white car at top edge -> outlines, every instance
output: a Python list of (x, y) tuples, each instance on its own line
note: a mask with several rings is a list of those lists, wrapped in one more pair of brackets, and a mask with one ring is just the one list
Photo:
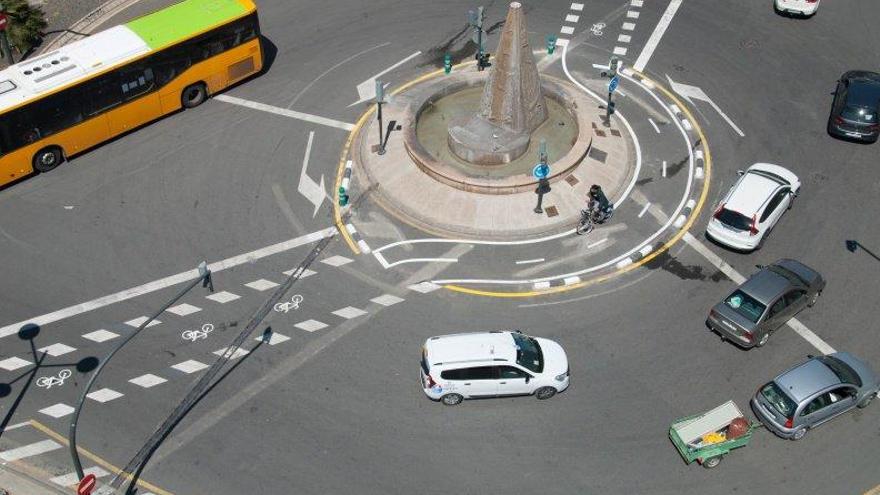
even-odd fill
[(778, 12), (791, 13), (806, 16), (811, 16), (815, 14), (818, 8), (820, 1), (818, 0), (775, 0), (774, 6)]
[(761, 247), (769, 233), (783, 215), (791, 206), (801, 187), (801, 182), (795, 174), (781, 166), (765, 163), (756, 163), (744, 171), (739, 171), (740, 177), (717, 206), (714, 213), (707, 226), (706, 233), (713, 240), (728, 247), (743, 251), (751, 251)]

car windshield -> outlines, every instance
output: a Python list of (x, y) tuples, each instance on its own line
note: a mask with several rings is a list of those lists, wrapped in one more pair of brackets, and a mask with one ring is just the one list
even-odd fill
[(761, 389), (761, 394), (774, 408), (786, 418), (792, 418), (797, 404), (786, 394), (783, 391), (775, 382), (770, 382)]
[(786, 278), (787, 279), (796, 283), (800, 283), (806, 286), (810, 286), (809, 282), (796, 273), (778, 265), (770, 265), (766, 268)]
[(539, 344), (536, 339), (519, 333), (513, 333), (512, 335), (516, 345), (517, 350), (516, 355), (516, 363), (536, 373), (541, 373), (543, 369), (543, 355)]
[(741, 290), (737, 290), (725, 300), (725, 304), (732, 309), (752, 322), (756, 323), (764, 312), (766, 306), (762, 304)]
[(862, 123), (872, 124), (877, 122), (877, 111), (869, 108), (854, 106), (845, 106), (841, 112), (841, 117), (847, 120)]
[(830, 369), (840, 379), (842, 383), (849, 383), (861, 387), (862, 383), (857, 373), (848, 365), (842, 361), (832, 356), (822, 356), (817, 358)]
[(739, 230), (749, 230), (751, 226), (751, 221), (752, 220), (737, 212), (722, 208), (715, 218), (724, 224)]

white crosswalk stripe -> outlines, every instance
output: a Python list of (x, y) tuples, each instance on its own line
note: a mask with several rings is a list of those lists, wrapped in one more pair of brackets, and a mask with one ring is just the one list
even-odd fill
[(2, 452), (0, 452), (0, 458), (7, 462), (15, 461), (29, 457), (53, 451), (63, 447), (55, 441), (49, 439), (20, 447)]
[[(75, 485), (79, 482), (79, 478), (76, 472), (72, 472), (64, 475), (54, 477), (50, 479), (51, 483), (65, 487)], [(95, 466), (83, 470), (84, 475), (92, 474), (99, 478), (107, 476), (111, 473), (97, 466)]]
[[(139, 327), (142, 324), (147, 321), (147, 317), (143, 316), (125, 322), (125, 324), (135, 328)], [(161, 320), (154, 319), (145, 327), (147, 328), (161, 324)]]
[(32, 364), (31, 362), (17, 357), (13, 357), (0, 361), (0, 368), (4, 369), (8, 371), (13, 371), (23, 367)]
[(226, 291), (222, 291), (217, 293), (206, 296), (205, 297), (218, 303), (223, 304), (233, 301), (241, 297), (237, 295)]
[(368, 313), (358, 308), (349, 306), (332, 312), (334, 314), (341, 317), (347, 319), (351, 319)]
[(339, 255), (335, 255), (326, 259), (321, 260), (321, 263), (336, 267), (344, 265), (353, 261), (353, 260)]
[(265, 291), (272, 288), (276, 287), (280, 284), (264, 279), (260, 279), (243, 285), (256, 290), (261, 291)]
[[(250, 351), (241, 348), (237, 348), (227, 357), (230, 359), (237, 359), (249, 354)], [(228, 352), (228, 347), (212, 352), (218, 356), (222, 356)]]
[[(290, 337), (280, 334), (273, 332), (272, 331), (269, 335), (266, 343), (273, 346), (284, 342), (290, 340)], [(267, 339), (262, 335), (254, 339), (258, 341), (263, 341)]]
[(76, 351), (76, 348), (60, 343), (55, 344), (38, 349), (39, 352), (43, 352), (53, 357), (56, 357)]
[(208, 367), (208, 365), (195, 360), (188, 360), (181, 363), (171, 366), (171, 368), (181, 371), (185, 373), (190, 374), (206, 368)]
[(44, 408), (38, 411), (39, 412), (46, 415), (57, 419), (68, 415), (74, 412), (74, 408), (66, 404), (62, 403), (59, 403), (54, 405)]
[(328, 325), (322, 322), (315, 320), (311, 319), (296, 324), (294, 326), (301, 329), (309, 332), (313, 332), (327, 327)]
[(129, 382), (144, 388), (150, 388), (157, 385), (167, 382), (167, 380), (161, 377), (151, 374), (146, 374), (129, 380)]
[(94, 341), (94, 342), (101, 343), (110, 340), (119, 336), (119, 335), (113, 332), (103, 329), (101, 329), (82, 335), (83, 338)]
[[(318, 272), (308, 269), (304, 269), (300, 275), (299, 279), (302, 279), (316, 274)], [(293, 269), (282, 272), (285, 275), (289, 276), (293, 274), (296, 270), (297, 269)]]
[(427, 281), (419, 283), (408, 286), (408, 289), (418, 292), (423, 293), (427, 293), (431, 292), (440, 288), (440, 286)]
[(109, 388), (104, 388), (87, 394), (87, 397), (91, 399), (101, 403), (105, 403), (116, 399), (125, 395)]
[(178, 305), (170, 308), (166, 311), (176, 314), (180, 316), (184, 316), (195, 313), (201, 311), (201, 308), (185, 303)]
[(390, 294), (384, 294), (384, 295), (371, 299), (371, 302), (385, 306), (390, 306), (404, 301), (404, 299)]

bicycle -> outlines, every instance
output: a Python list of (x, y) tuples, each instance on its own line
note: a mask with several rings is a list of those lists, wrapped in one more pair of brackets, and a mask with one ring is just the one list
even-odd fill
[(299, 305), (304, 299), (302, 295), (296, 293), (289, 302), (280, 302), (274, 305), (274, 310), (277, 312), (281, 312), (288, 313), (290, 309), (299, 309)]
[(72, 372), (68, 369), (64, 369), (59, 372), (58, 376), (49, 376), (38, 378), (36, 381), (36, 385), (39, 387), (49, 389), (54, 385), (63, 386), (65, 380), (71, 376)]
[(590, 202), (587, 209), (581, 210), (581, 217), (576, 227), (576, 235), (585, 235), (591, 233), (596, 224), (602, 224), (611, 218), (613, 214), (613, 208), (609, 208), (604, 211), (595, 202)]
[(213, 324), (207, 323), (202, 326), (201, 330), (189, 330), (182, 332), (181, 337), (185, 340), (189, 340), (194, 342), (200, 339), (205, 339), (209, 336), (207, 335), (212, 332), (214, 328)]

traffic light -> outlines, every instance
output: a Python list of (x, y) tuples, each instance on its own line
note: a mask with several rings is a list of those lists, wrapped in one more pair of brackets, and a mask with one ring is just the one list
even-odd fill
[(546, 40), (546, 44), (547, 52), (550, 56), (554, 53), (556, 45), (557, 39), (557, 37), (553, 35), (547, 35)]
[(446, 53), (444, 57), (444, 70), (446, 74), (450, 73), (452, 69), (452, 58), (450, 54)]
[(343, 207), (347, 205), (349, 201), (349, 197), (344, 187), (339, 187), (338, 191), (339, 195), (339, 206)]
[(481, 71), (491, 66), (491, 62), (489, 62), (490, 54), (488, 53), (478, 53), (476, 57), (477, 61), (478, 70)]

